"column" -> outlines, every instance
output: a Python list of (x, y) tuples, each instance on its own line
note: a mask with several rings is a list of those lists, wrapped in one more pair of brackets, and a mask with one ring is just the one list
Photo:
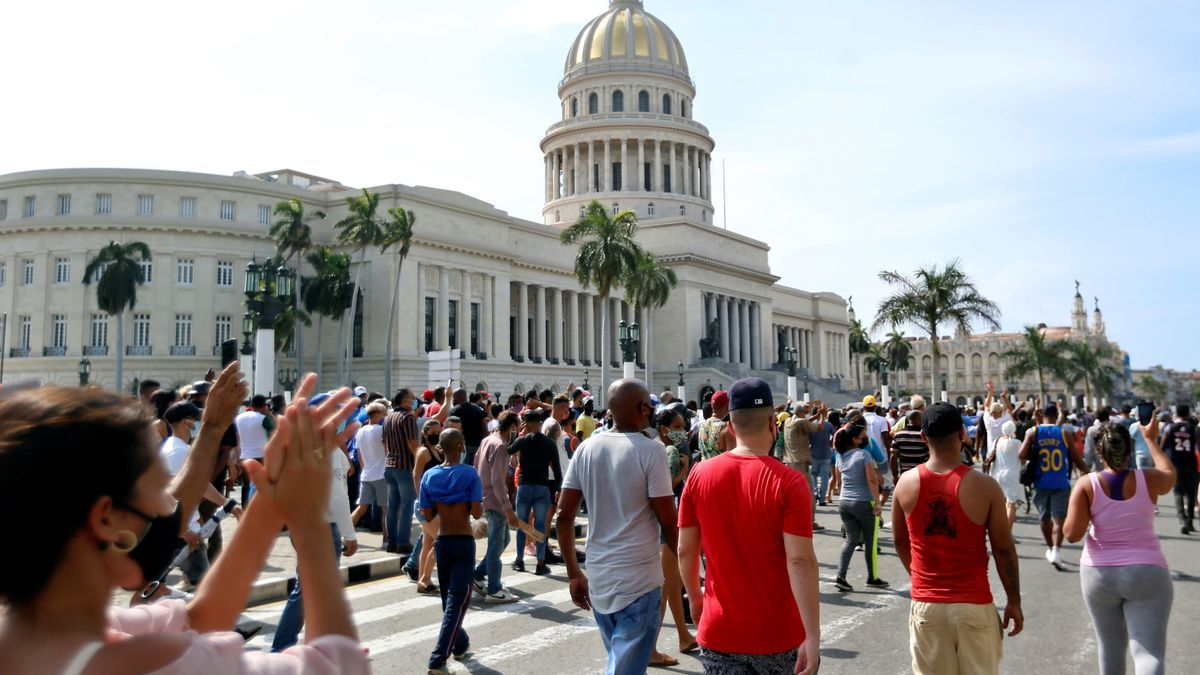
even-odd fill
[(604, 144), (604, 165), (602, 173), (603, 179), (602, 191), (612, 192), (612, 169), (611, 146), (611, 140), (606, 138), (603, 142)]
[(599, 189), (593, 169), (595, 163), (596, 152), (595, 141), (588, 142), (588, 160), (586, 168), (587, 178), (588, 192), (595, 192)]
[(654, 163), (652, 171), (652, 191), (661, 193), (663, 184), (663, 168), (662, 159), (661, 142), (655, 139), (654, 144)]
[(546, 291), (545, 286), (539, 284), (536, 288), (534, 303), (534, 329), (535, 342), (533, 352), (531, 355), (536, 363), (544, 360), (546, 356), (546, 326), (545, 319)]
[(574, 169), (572, 181), (572, 195), (574, 196), (580, 194), (579, 185), (581, 160), (582, 143), (577, 143), (574, 148)]
[(732, 351), (729, 347), (729, 299), (722, 295), (717, 297), (717, 320), (721, 325), (721, 360), (729, 362)]
[(578, 339), (579, 333), (578, 294), (573, 291), (565, 291), (567, 307), (567, 320), (564, 353), (564, 359), (578, 360), (580, 352)]
[(548, 355), (557, 362), (563, 358), (562, 293), (561, 289), (550, 289), (550, 295), (551, 309), (550, 316), (551, 320), (550, 327), (550, 347), (548, 351)]
[(470, 337), (469, 333), (470, 323), (469, 317), (471, 297), (470, 286), (470, 274), (465, 270), (459, 271), (461, 281), (459, 299), (459, 308), (457, 319), (458, 348), (465, 355), (470, 354)]
[(439, 350), (446, 350), (450, 349), (449, 338), (449, 292), (448, 288), (449, 274), (447, 269), (443, 267), (438, 267), (439, 284), (438, 310), (435, 319), (437, 326), (436, 336), (437, 342), (435, 347)]
[(706, 199), (704, 153), (698, 148), (696, 149), (697, 157), (697, 170), (698, 174), (697, 187), (698, 196)]
[(761, 368), (760, 347), (759, 307), (758, 303), (751, 303), (749, 309), (749, 329), (751, 350), (750, 348), (749, 363), (751, 368)]
[(631, 163), (629, 160), (631, 154), (630, 150), (630, 146), (633, 141), (632, 139), (621, 139), (621, 158), (620, 156), (622, 179), (621, 192), (632, 192), (630, 171)]
[(517, 342), (516, 347), (513, 351), (519, 359), (523, 360), (526, 356), (528, 345), (528, 286), (523, 282), (514, 282), (517, 286), (518, 291), (517, 304)]
[(595, 353), (595, 324), (594, 317), (595, 311), (594, 298), (591, 294), (581, 293), (583, 316), (583, 327), (581, 360), (592, 364), (596, 364)]
[(489, 358), (494, 358), (492, 337), (493, 329), (493, 298), (495, 287), (495, 278), (489, 275), (485, 275), (483, 281), (483, 294), (481, 310), (482, 314), (481, 321), (480, 351)]
[(556, 199), (565, 196), (565, 177), (563, 174), (564, 161), (560, 150), (554, 150), (554, 159), (555, 167), (552, 179), (553, 190)]
[(675, 154), (675, 142), (669, 142), (668, 147), (669, 155), (668, 159), (670, 168), (671, 180), (671, 193), (679, 193), (679, 173), (677, 170), (677, 166)]
[(739, 300), (735, 298), (728, 298), (729, 307), (730, 333), (731, 352), (729, 362), (735, 364), (741, 363), (741, 322), (739, 314)]
[[(705, 174), (707, 199), (712, 200), (711, 162), (711, 155), (705, 153), (705, 162), (706, 170)], [(715, 222), (715, 215), (714, 220)]]
[(747, 366), (750, 362), (750, 353), (752, 350), (752, 344), (750, 340), (749, 311), (748, 301), (742, 300), (738, 300), (738, 313), (740, 326), (739, 343), (741, 350), (741, 360), (738, 362)]
[(681, 143), (680, 147), (681, 153), (683, 178), (682, 182), (683, 194), (690, 195), (691, 178), (691, 174), (689, 158), (689, 146)]
[(425, 268), (422, 264), (417, 263), (417, 284), (418, 288), (417, 299), (417, 348), (416, 350), (418, 355), (425, 354), (425, 323), (426, 319), (425, 308), (426, 287)]
[(636, 189), (642, 192), (646, 191), (646, 186), (644, 183), (644, 168), (645, 162), (644, 153), (644, 140), (638, 138), (637, 143), (638, 149), (637, 154), (638, 161), (635, 172), (636, 178), (636, 183), (631, 183), (631, 185), (636, 185)]

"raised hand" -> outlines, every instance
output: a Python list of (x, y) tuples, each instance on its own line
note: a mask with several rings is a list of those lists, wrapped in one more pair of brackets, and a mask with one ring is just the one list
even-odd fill
[(223, 428), (228, 426), (247, 397), (250, 388), (239, 369), (239, 363), (235, 361), (229, 364), (216, 379), (208, 394), (202, 416), (202, 421), (205, 425), (210, 423)]

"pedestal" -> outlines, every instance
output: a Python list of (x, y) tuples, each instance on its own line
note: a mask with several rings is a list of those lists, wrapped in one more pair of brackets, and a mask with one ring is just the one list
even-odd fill
[(255, 342), (255, 356), (253, 385), (254, 385), (250, 395), (261, 394), (269, 396), (274, 393), (276, 372), (275, 361), (274, 329), (260, 329), (256, 331)]
[(797, 400), (797, 377), (789, 375), (787, 378), (787, 395), (789, 400), (793, 402)]
[(889, 389), (888, 385), (881, 385), (881, 399), (879, 402), (881, 409), (885, 410), (889, 407), (890, 399), (889, 393)]
[(623, 362), (623, 373), (622, 377), (626, 379), (636, 379), (636, 364), (632, 362)]

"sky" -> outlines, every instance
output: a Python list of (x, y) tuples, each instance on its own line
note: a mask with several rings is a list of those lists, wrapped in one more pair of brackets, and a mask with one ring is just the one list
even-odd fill
[[(879, 270), (909, 271), (958, 259), (984, 295), (998, 302), (1005, 331), (1031, 324), (1069, 325), (1075, 279), (1089, 303), (1098, 295), (1110, 336), (1129, 352), (1135, 367), (1199, 368), (1200, 294), (1196, 264), (1200, 235), (1200, 2), (1176, 2), (788, 1), (645, 0), (646, 9), (669, 25), (682, 41), (697, 89), (693, 114), (714, 136), (714, 204), (730, 229), (770, 243), (770, 267), (787, 286), (851, 296), (859, 317), (869, 320), (889, 289), (878, 280)], [(44, 1), (7, 6), (0, 62), (5, 63), (0, 174), (33, 169), (88, 166), (172, 169), (225, 174), (295, 168), (357, 186), (397, 182), (460, 190), (522, 218), (540, 221), (544, 174), (538, 141), (559, 115), (557, 91), (567, 50), (584, 22), (607, 9), (607, 0), (341, 0), (209, 0), (203, 3)]]

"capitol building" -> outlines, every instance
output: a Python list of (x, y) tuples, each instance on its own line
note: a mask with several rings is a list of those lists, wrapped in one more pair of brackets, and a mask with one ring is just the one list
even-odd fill
[[(380, 195), (380, 214), (397, 205), (416, 214), (413, 245), (397, 281), (397, 252), (368, 249), (361, 273), (361, 301), (354, 317), (353, 372), (355, 383), (382, 390), (390, 290), (400, 281), (392, 382), (422, 388), (435, 381), (431, 354), (456, 353), (455, 373), (468, 387), (498, 392), (583, 384), (585, 368), (593, 390), (600, 381), (601, 317), (607, 314), (610, 361), (620, 361), (616, 325), (621, 319), (642, 326), (637, 372), (657, 390), (677, 388), (679, 361), (689, 398), (752, 373), (766, 378), (782, 391), (785, 348), (796, 348), (799, 371), (815, 396), (836, 396), (850, 371), (847, 304), (837, 293), (784, 287), (768, 265), (769, 244), (714, 225), (711, 166), (715, 140), (694, 116), (697, 93), (681, 41), (664, 22), (645, 11), (641, 0), (613, 0), (606, 11), (585, 25), (567, 51), (556, 111), (540, 146), (544, 156), (545, 197), (540, 223), (515, 217), (469, 195), (432, 187), (385, 184), (361, 186)], [(269, 232), (275, 203), (294, 199), (329, 218), (313, 224), (314, 245), (333, 244), (333, 223), (347, 215), (346, 201), (362, 189), (296, 170), (226, 176), (177, 171), (69, 167), (0, 175), (0, 296), (5, 382), (31, 377), (58, 384), (76, 384), (80, 359), (91, 362), (91, 383), (128, 389), (135, 379), (153, 378), (168, 386), (188, 383), (219, 362), (219, 343), (242, 335), (244, 270), (253, 257), (262, 260), (275, 252)], [(561, 245), (559, 235), (595, 199), (613, 212), (632, 210), (640, 223), (636, 240), (674, 270), (679, 280), (665, 307), (639, 313), (622, 301), (620, 288), (604, 303), (593, 288), (581, 288), (572, 272), (575, 248)], [(124, 382), (114, 382), (115, 320), (98, 309), (95, 286), (83, 285), (83, 269), (108, 242), (144, 241), (153, 253), (134, 309), (125, 313)], [(325, 321), (322, 387), (338, 385), (334, 377), (339, 327)], [(304, 330), (304, 370), (316, 369), (317, 322)], [(280, 353), (277, 365), (295, 367), (295, 359)]]

